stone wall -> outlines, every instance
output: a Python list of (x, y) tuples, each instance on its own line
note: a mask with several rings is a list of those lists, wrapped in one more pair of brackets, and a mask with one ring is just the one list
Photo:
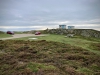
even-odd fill
[(71, 34), (79, 35), (87, 37), (91, 37), (100, 38), (100, 31), (98, 31), (91, 29), (48, 29), (44, 31), (45, 33), (56, 34), (64, 35)]

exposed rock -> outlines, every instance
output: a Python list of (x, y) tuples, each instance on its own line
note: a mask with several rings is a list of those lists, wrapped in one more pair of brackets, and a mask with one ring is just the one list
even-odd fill
[(98, 31), (91, 29), (47, 29), (49, 30), (45, 30), (45, 33), (55, 34), (66, 35), (70, 34), (79, 35), (86, 37), (91, 37), (100, 38), (100, 31)]
[(75, 35), (73, 34), (67, 34), (67, 37), (73, 37)]

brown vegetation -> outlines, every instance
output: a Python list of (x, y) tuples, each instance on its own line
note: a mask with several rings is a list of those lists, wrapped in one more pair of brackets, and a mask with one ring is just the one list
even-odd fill
[(68, 45), (68, 44), (61, 43), (55, 42), (49, 42), (44, 40), (40, 41), (30, 41), (14, 40), (10, 40), (2, 41), (1, 39), (0, 44), (0, 75), (99, 75), (100, 73), (100, 56), (81, 48), (76, 47)]

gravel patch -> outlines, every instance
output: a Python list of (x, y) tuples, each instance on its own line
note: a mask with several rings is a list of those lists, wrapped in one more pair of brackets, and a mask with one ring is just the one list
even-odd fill
[(12, 37), (5, 38), (1, 38), (0, 40), (5, 40), (17, 38), (27, 37), (32, 36), (49, 36), (46, 34), (37, 35), (33, 34), (16, 34), (12, 35)]

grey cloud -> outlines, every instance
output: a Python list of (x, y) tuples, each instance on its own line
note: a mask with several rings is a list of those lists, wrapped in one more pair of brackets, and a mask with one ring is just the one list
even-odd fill
[(79, 25), (84, 24), (100, 24), (100, 21), (89, 21), (91, 20), (100, 19), (100, 0), (0, 0), (0, 26), (25, 26), (30, 25), (37, 26), (35, 25), (42, 26), (48, 26), (48, 25), (53, 27), (53, 25), (59, 25), (59, 22), (70, 21), (70, 23), (61, 23), (64, 24), (70, 24), (68, 25), (81, 24)]

